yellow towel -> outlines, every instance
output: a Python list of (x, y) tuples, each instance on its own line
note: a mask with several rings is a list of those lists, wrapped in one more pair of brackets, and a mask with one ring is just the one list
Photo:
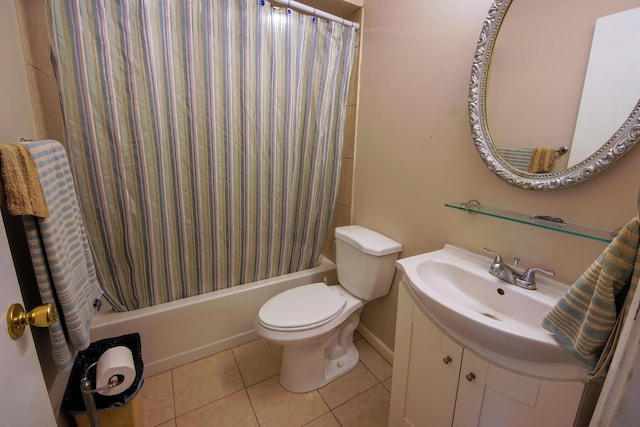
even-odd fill
[(28, 149), (21, 144), (13, 143), (9, 144), (0, 144), (0, 204), (5, 204), (10, 215), (31, 215), (46, 218), (49, 214), (43, 191), (33, 159)]
[(555, 149), (549, 148), (534, 148), (531, 157), (531, 161), (529, 167), (529, 173), (549, 173), (554, 163), (556, 150)]

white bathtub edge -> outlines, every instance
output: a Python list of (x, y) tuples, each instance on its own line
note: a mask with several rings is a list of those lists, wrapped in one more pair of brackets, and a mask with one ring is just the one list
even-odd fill
[(249, 342), (259, 338), (260, 337), (252, 330), (239, 334), (211, 343), (195, 348), (161, 359), (145, 363), (144, 370), (144, 376), (147, 377), (155, 375), (206, 357)]

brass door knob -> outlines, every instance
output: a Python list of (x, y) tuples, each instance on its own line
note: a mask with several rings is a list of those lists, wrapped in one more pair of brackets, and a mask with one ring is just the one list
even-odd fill
[(40, 327), (49, 327), (56, 321), (58, 312), (55, 305), (52, 301), (48, 303), (41, 305), (28, 312), (25, 311), (24, 307), (20, 304), (12, 304), (7, 311), (7, 322), (8, 332), (11, 338), (16, 339), (22, 335), (26, 326), (29, 325)]

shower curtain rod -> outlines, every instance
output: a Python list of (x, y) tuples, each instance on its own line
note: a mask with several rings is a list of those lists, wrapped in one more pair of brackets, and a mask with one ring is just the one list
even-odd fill
[(294, 8), (306, 13), (332, 21), (338, 22), (344, 25), (352, 27), (357, 31), (360, 27), (360, 24), (352, 21), (347, 20), (337, 16), (312, 7), (294, 0), (269, 0), (273, 3)]

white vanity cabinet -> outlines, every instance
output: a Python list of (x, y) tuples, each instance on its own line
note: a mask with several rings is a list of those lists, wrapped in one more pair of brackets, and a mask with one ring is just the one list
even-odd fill
[(461, 427), (484, 426), (488, 427), (535, 426), (554, 427), (573, 426), (583, 393), (584, 383), (578, 380), (549, 380), (516, 372), (490, 362), (452, 338), (431, 320), (414, 302), (402, 282), (398, 299), (398, 312), (389, 426), (437, 427), (450, 426)]

